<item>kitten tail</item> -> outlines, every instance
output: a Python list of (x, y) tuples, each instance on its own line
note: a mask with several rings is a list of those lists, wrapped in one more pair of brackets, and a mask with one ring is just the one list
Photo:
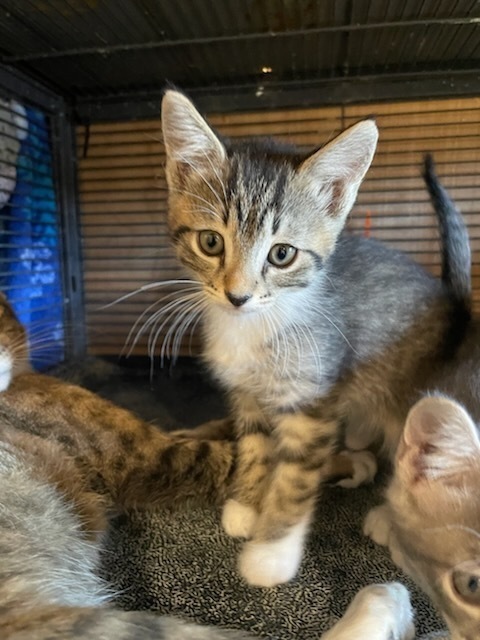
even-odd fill
[(467, 315), (471, 315), (471, 253), (468, 232), (461, 214), (446, 190), (439, 181), (432, 156), (428, 154), (424, 158), (423, 175), (439, 225), (442, 247), (442, 280), (451, 293), (458, 308), (462, 308)]

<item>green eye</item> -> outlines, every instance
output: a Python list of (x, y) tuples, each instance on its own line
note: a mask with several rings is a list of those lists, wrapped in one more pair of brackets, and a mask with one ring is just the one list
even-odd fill
[(460, 597), (467, 602), (474, 605), (480, 605), (480, 569), (477, 562), (468, 561), (458, 566), (453, 570), (451, 576), (454, 589)]
[(209, 256), (217, 256), (224, 252), (224, 242), (222, 236), (214, 231), (209, 230), (205, 230), (198, 233), (198, 242), (199, 246), (203, 253)]
[(272, 264), (277, 267), (285, 267), (290, 265), (294, 260), (297, 254), (297, 249), (291, 245), (285, 244), (275, 244), (271, 249), (268, 255), (268, 261)]

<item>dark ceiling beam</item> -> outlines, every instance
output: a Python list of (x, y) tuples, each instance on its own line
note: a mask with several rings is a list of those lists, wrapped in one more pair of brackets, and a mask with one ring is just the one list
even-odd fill
[[(282, 108), (296, 108), (384, 101), (476, 95), (480, 95), (480, 70), (467, 71), (460, 70), (453, 72), (441, 71), (437, 72), (427, 71), (415, 74), (409, 73), (366, 75), (353, 78), (333, 78), (324, 80), (271, 84), (197, 88), (191, 90), (185, 89), (202, 111), (208, 113), (242, 111)], [(162, 94), (160, 90), (97, 98), (78, 98), (73, 111), (80, 122), (108, 121), (159, 117)]]
[(0, 64), (0, 86), (4, 95), (13, 95), (21, 101), (35, 105), (43, 109), (48, 112), (56, 112), (65, 110), (65, 99), (58, 93), (54, 92), (38, 81), (16, 69), (5, 65)]
[(42, 51), (21, 55), (4, 55), (0, 61), (9, 64), (24, 62), (30, 62), (48, 59), (90, 55), (101, 55), (105, 56), (119, 53), (196, 45), (203, 45), (224, 43), (247, 42), (252, 40), (290, 38), (301, 36), (368, 31), (390, 28), (410, 29), (414, 27), (441, 26), (456, 26), (480, 24), (480, 17), (467, 16), (454, 18), (432, 18), (374, 23), (334, 25), (285, 31), (274, 31), (250, 33), (170, 40), (160, 40), (130, 44), (108, 45), (97, 47), (80, 47), (69, 49), (53, 51)]

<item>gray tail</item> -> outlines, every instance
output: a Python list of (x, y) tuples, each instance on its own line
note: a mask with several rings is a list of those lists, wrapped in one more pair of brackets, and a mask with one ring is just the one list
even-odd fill
[(452, 295), (456, 303), (466, 311), (470, 312), (472, 303), (471, 294), (471, 254), (469, 237), (467, 229), (461, 214), (436, 174), (432, 156), (427, 154), (424, 160), (423, 175), (439, 225), (441, 239), (442, 259), (442, 280)]

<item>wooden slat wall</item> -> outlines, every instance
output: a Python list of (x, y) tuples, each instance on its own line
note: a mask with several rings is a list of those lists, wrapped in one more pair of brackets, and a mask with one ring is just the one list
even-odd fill
[[(464, 214), (469, 227), (473, 253), (473, 285), (476, 308), (480, 307), (480, 98), (465, 98), (281, 111), (211, 115), (208, 120), (222, 133), (231, 137), (272, 135), (308, 149), (318, 146), (351, 124), (367, 116), (375, 115), (380, 129), (380, 141), (376, 157), (363, 185), (348, 225), (354, 232), (369, 234), (407, 252), (433, 272), (439, 274), (440, 264), (436, 224), (420, 174), (420, 166), (425, 152), (433, 152), (439, 173)], [(100, 307), (148, 283), (185, 276), (169, 245), (166, 224), (166, 186), (163, 170), (164, 158), (159, 119), (91, 125), (88, 134), (83, 126), (78, 128), (79, 177), (87, 318), (91, 354), (118, 355), (132, 326), (141, 313), (158, 299), (160, 290), (169, 295), (173, 288), (144, 291), (102, 311)], [(142, 355), (147, 354), (147, 337), (142, 335), (131, 353)], [(188, 337), (183, 341), (182, 354), (196, 351), (198, 343), (195, 335), (191, 341)]]

